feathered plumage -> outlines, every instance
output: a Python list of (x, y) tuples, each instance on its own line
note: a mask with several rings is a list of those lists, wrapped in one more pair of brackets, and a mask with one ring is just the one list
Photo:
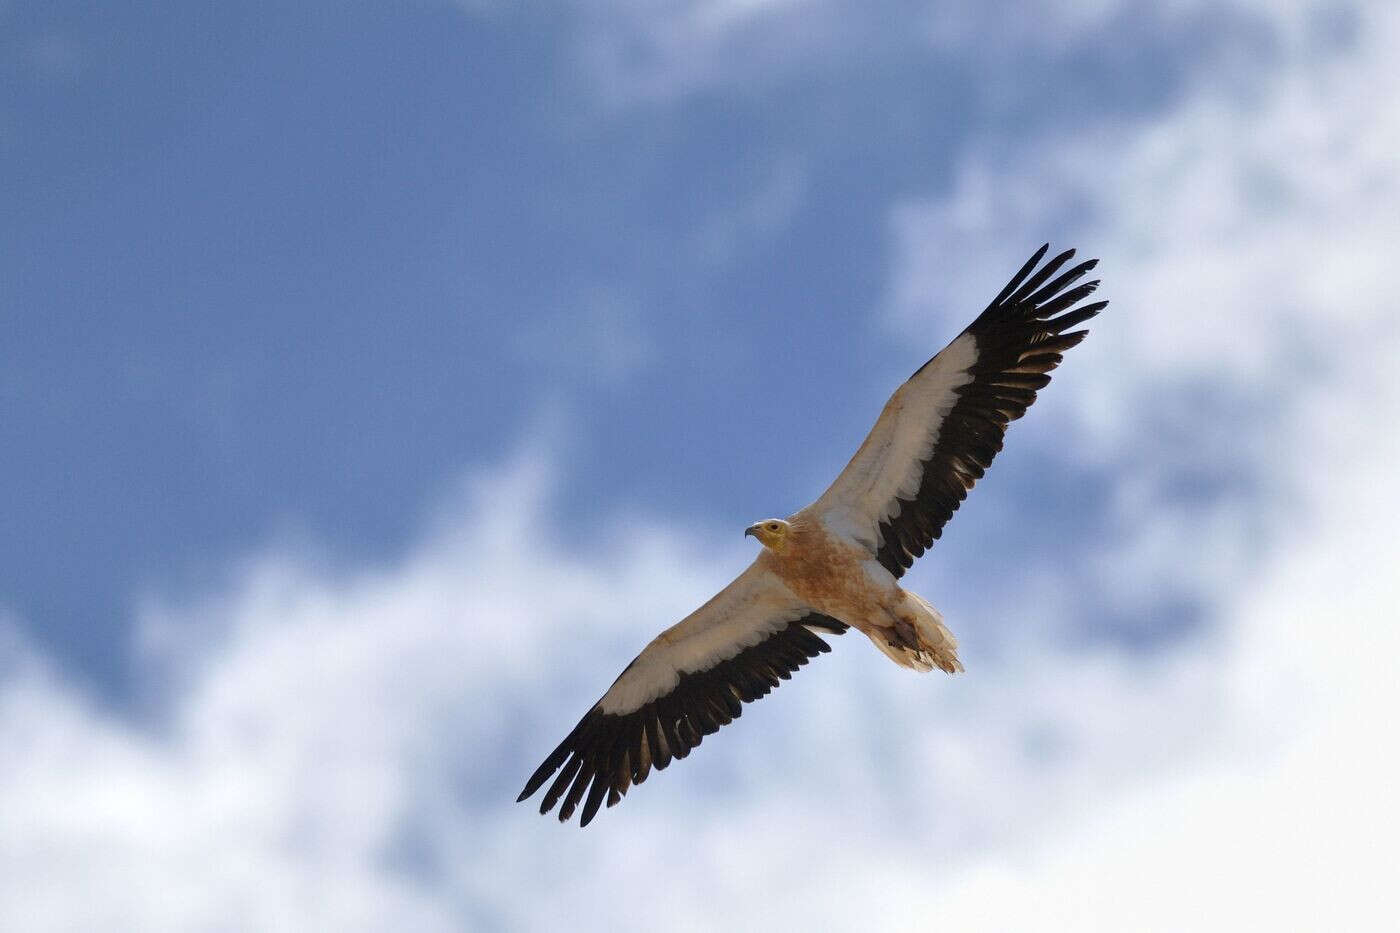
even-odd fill
[(741, 715), (742, 705), (763, 696), (829, 645), (819, 634), (839, 634), (855, 626), (898, 664), (918, 670), (960, 671), (956, 640), (932, 605), (898, 585), (898, 577), (941, 536), (943, 527), (1001, 448), (1008, 423), (1024, 415), (1066, 352), (1087, 336), (1085, 330), (1071, 330), (1100, 312), (1108, 302), (1083, 303), (1099, 282), (1076, 283), (1097, 264), (1093, 259), (1067, 268), (1073, 249), (1040, 266), (1049, 246), (1042, 246), (963, 332), (911, 376), (891, 397), (864, 442), (833, 483), (813, 504), (786, 519), (767, 519), (747, 529), (765, 546), (753, 564), (705, 605), (653, 639), (532, 775), (518, 799), (523, 801), (549, 783), (539, 811), (546, 814), (558, 804), (561, 822), (582, 806), (580, 825), (587, 825), (603, 803), (612, 806), (632, 787), (700, 744), (702, 738)]

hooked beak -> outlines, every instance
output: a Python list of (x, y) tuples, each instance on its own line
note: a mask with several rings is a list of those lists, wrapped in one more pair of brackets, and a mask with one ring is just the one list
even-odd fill
[(752, 536), (757, 537), (757, 533), (758, 525), (753, 525), (745, 529), (744, 536)]

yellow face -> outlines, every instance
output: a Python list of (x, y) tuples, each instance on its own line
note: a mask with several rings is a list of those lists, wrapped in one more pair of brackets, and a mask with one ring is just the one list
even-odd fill
[(744, 534), (754, 536), (766, 547), (776, 552), (781, 550), (785, 543), (789, 532), (789, 525), (786, 521), (779, 519), (767, 519), (749, 526)]

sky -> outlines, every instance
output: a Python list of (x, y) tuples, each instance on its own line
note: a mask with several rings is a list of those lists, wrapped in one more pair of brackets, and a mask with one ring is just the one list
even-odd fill
[[(1386, 2), (1089, 0), (1062, 4), (784, 0), (92, 4), (0, 1), (0, 675), (0, 930), (677, 928), (821, 926), (832, 929), (1384, 929), (1400, 906), (1389, 871), (1400, 820), (1395, 730), (1400, 481), (1397, 285), (1400, 9)], [(851, 455), (891, 391), (972, 318), (1044, 241), (1097, 257), (1108, 309), (1062, 366), (934, 548), (903, 581), (943, 611), (968, 671), (953, 678), (899, 670), (855, 634), (581, 832), (513, 802), (524, 780), (647, 640), (716, 592), (754, 556), (743, 527), (811, 502)]]

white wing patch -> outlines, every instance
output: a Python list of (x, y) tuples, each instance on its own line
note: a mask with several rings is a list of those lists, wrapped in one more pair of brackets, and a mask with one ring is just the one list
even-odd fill
[(707, 670), (759, 643), (810, 611), (774, 573), (753, 564), (715, 597), (679, 623), (659, 635), (641, 652), (596, 705), (605, 714), (626, 715), (676, 688), (681, 674)]
[(864, 443), (826, 492), (803, 512), (814, 513), (831, 530), (873, 551), (878, 547), (878, 525), (894, 516), (899, 508), (896, 498), (912, 499), (919, 491), (924, 461), (931, 455), (938, 441), (940, 424), (958, 401), (957, 389), (973, 381), (970, 370), (978, 358), (976, 338), (963, 332), (893, 394)]

